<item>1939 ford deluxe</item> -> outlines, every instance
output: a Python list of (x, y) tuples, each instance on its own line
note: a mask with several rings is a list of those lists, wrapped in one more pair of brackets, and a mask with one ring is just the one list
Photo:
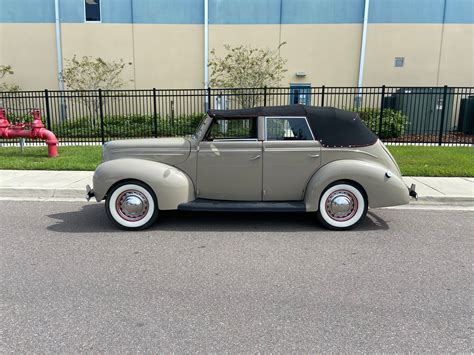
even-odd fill
[(104, 199), (107, 215), (116, 226), (125, 229), (145, 229), (153, 224), (162, 210), (227, 211), (245, 211), (316, 212), (317, 219), (326, 228), (341, 230), (353, 228), (365, 218), (368, 208), (408, 204), (410, 196), (416, 197), (415, 186), (407, 187), (402, 180), (399, 168), (391, 155), (380, 140), (365, 126), (356, 113), (330, 108), (291, 105), (286, 106), (233, 110), (209, 110), (193, 136), (180, 138), (143, 139), (114, 141), (105, 144), (103, 148), (103, 161), (94, 172), (93, 189), (87, 186), (87, 197), (100, 201)]

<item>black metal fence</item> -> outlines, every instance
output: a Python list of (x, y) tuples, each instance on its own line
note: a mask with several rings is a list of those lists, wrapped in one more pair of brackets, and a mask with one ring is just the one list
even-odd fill
[[(227, 109), (247, 107), (294, 104), (298, 103), (317, 106), (330, 106), (359, 112), (362, 119), (383, 141), (398, 144), (472, 145), (474, 136), (474, 87), (468, 87), (346, 87), (321, 87), (229, 89), (182, 89), (59, 91), (28, 91), (0, 93), (0, 107), (5, 107), (10, 122), (31, 121), (29, 113), (33, 108), (40, 108), (46, 127), (54, 132), (62, 144), (74, 145), (103, 143), (115, 139), (171, 136), (192, 134), (208, 108)], [(0, 145), (13, 145), (19, 142), (0, 138)], [(42, 142), (26, 142), (34, 145)]]

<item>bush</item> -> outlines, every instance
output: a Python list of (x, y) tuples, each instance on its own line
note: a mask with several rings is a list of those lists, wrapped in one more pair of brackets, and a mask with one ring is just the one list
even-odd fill
[(6, 115), (9, 122), (13, 124), (22, 122), (23, 123), (31, 123), (33, 120), (33, 116), (29, 111), (31, 110), (24, 110), (24, 112), (18, 111), (20, 112), (10, 111), (7, 110)]
[[(106, 138), (128, 138), (153, 137), (155, 132), (155, 124), (153, 115), (144, 115), (134, 114), (132, 115), (110, 115), (104, 117), (104, 134)], [(52, 124), (52, 130), (60, 138), (88, 138), (101, 137), (101, 127), (100, 120), (92, 120), (88, 117), (82, 117), (77, 119), (64, 121), (59, 123), (56, 122)], [(158, 137), (178, 136), (193, 134), (202, 118), (204, 114), (192, 114), (190, 115), (181, 115), (175, 118), (158, 116), (156, 123), (156, 131)]]
[(359, 113), (361, 119), (371, 131), (378, 135), (379, 139), (396, 138), (404, 134), (408, 120), (408, 118), (399, 111), (391, 109), (384, 109), (381, 128), (380, 125), (380, 109), (370, 108), (364, 108), (360, 109), (354, 108), (349, 110)]
[(192, 114), (188, 115), (181, 115), (174, 118), (169, 117), (163, 118), (158, 119), (158, 136), (164, 137), (173, 136), (178, 136), (194, 134), (199, 124), (204, 116), (204, 114)]

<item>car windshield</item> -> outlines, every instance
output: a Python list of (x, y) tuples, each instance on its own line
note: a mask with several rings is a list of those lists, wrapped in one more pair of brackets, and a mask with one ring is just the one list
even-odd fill
[(196, 129), (195, 133), (187, 136), (191, 137), (192, 139), (196, 139), (201, 133), (204, 127), (207, 116), (207, 114), (205, 114), (202, 118)]

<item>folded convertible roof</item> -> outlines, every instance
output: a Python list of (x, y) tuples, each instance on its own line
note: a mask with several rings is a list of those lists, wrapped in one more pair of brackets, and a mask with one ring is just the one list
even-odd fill
[(214, 118), (221, 119), (255, 118), (261, 116), (269, 117), (272, 116), (281, 117), (296, 116), (303, 116), (307, 118), (310, 127), (316, 139), (320, 141), (323, 146), (330, 147), (343, 147), (366, 146), (374, 144), (378, 138), (362, 121), (357, 113), (338, 109), (331, 107), (318, 107), (301, 105), (297, 105), (257, 107), (248, 109), (226, 110), (209, 110), (208, 115)]

